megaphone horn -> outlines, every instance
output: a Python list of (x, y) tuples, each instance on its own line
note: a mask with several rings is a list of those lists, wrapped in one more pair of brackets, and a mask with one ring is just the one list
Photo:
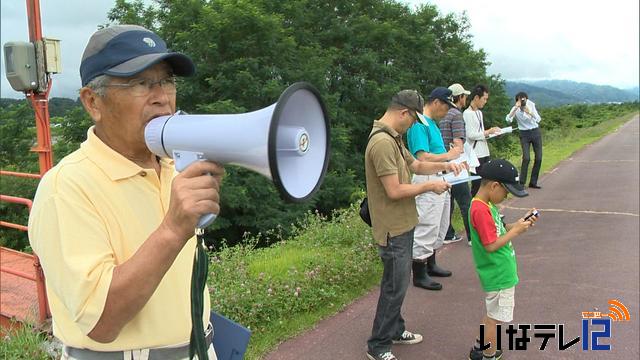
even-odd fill
[[(194, 161), (209, 160), (224, 164), (238, 165), (261, 174), (272, 180), (284, 200), (291, 202), (300, 202), (308, 199), (318, 190), (326, 173), (330, 150), (330, 122), (323, 102), (317, 90), (311, 85), (305, 82), (299, 82), (291, 85), (283, 92), (276, 103), (268, 107), (248, 113), (234, 114), (191, 115), (182, 113), (154, 118), (145, 127), (145, 140), (148, 148), (158, 156), (174, 158), (177, 171), (182, 171)], [(205, 227), (215, 220), (215, 214), (209, 214), (200, 219), (197, 227)]]

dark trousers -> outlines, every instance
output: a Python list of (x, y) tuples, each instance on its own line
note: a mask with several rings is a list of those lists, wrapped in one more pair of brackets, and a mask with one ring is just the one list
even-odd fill
[[(479, 189), (481, 183), (481, 179), (476, 179), (478, 180), (473, 180), (471, 183), (471, 197), (474, 197), (477, 193)], [(482, 168), (483, 164), (484, 164), (490, 160), (490, 156), (485, 156), (487, 157), (478, 158), (479, 164), (480, 164), (476, 169), (476, 175), (480, 168)]]
[(470, 241), (470, 230), (469, 226), (468, 215), (471, 199), (470, 189), (469, 188), (468, 183), (464, 183), (456, 184), (451, 187), (451, 192), (450, 221), (448, 230), (445, 239), (452, 239), (455, 233), (451, 220), (453, 215), (454, 207), (454, 200), (458, 205), (462, 218), (466, 233), (466, 239)]
[(383, 272), (378, 302), (371, 336), (368, 340), (368, 349), (371, 354), (379, 354), (391, 350), (392, 339), (399, 338), (405, 330), (404, 320), (401, 315), (401, 309), (410, 280), (414, 229), (405, 233), (388, 239), (387, 247), (378, 246), (378, 251), (383, 264)]
[(527, 179), (528, 169), (530, 161), (530, 145), (533, 145), (534, 155), (534, 162), (531, 173), (531, 178), (528, 184), (537, 185), (538, 178), (542, 161), (542, 138), (540, 128), (536, 128), (531, 130), (520, 130), (520, 140), (522, 151), (522, 159), (520, 175), (520, 183), (524, 185)]

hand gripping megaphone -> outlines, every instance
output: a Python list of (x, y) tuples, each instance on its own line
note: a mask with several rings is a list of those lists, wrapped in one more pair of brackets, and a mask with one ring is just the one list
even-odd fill
[[(324, 104), (317, 90), (310, 83), (298, 82), (288, 87), (281, 95), (275, 104), (256, 111), (240, 114), (191, 115), (178, 113), (154, 118), (145, 127), (145, 139), (147, 146), (152, 152), (161, 157), (170, 157), (174, 159), (177, 171), (182, 171), (194, 161), (208, 160), (223, 164), (237, 165), (259, 173), (272, 180), (284, 200), (292, 202), (301, 202), (312, 196), (320, 187), (328, 166), (330, 143), (330, 124)], [(215, 220), (216, 214), (208, 214), (201, 217), (198, 223), (199, 228), (206, 227)]]

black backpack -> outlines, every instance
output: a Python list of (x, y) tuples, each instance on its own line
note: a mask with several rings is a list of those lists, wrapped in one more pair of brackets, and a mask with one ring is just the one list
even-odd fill
[[(359, 214), (361, 218), (367, 225), (371, 227), (372, 225), (370, 213), (368, 203), (368, 198), (366, 197), (361, 201)], [(390, 133), (383, 129), (381, 129), (374, 132), (369, 136), (368, 141), (369, 142), (373, 136), (380, 132), (384, 132), (393, 138), (393, 137)], [(404, 158), (402, 149), (398, 143), (394, 139), (400, 151), (401, 156)], [(368, 147), (368, 142), (367, 145)]]
[(368, 199), (366, 196), (362, 201), (360, 205), (360, 209), (359, 214), (362, 220), (370, 227), (372, 226), (370, 214), (368, 204)]

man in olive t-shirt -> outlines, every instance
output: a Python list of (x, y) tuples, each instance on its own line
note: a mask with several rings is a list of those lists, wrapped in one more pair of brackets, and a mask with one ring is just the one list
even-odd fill
[(422, 174), (431, 174), (443, 171), (460, 172), (457, 164), (437, 163), (415, 160), (402, 143), (402, 136), (412, 124), (417, 121), (417, 113), (421, 113), (424, 105), (424, 99), (416, 90), (402, 90), (393, 97), (384, 115), (378, 120), (374, 121), (365, 155), (365, 167), (368, 199), (374, 238), (378, 245), (378, 249), (384, 268), (379, 298), (371, 336), (368, 341), (367, 357), (372, 360), (391, 360), (396, 359), (391, 352), (391, 344), (415, 344), (422, 341), (422, 336), (405, 330), (404, 320), (400, 313), (401, 308), (409, 282), (413, 240), (413, 230), (417, 222), (417, 215), (414, 197), (426, 191), (432, 191), (442, 193), (451, 187), (445, 182), (427, 182), (420, 184), (411, 184), (411, 172)]

